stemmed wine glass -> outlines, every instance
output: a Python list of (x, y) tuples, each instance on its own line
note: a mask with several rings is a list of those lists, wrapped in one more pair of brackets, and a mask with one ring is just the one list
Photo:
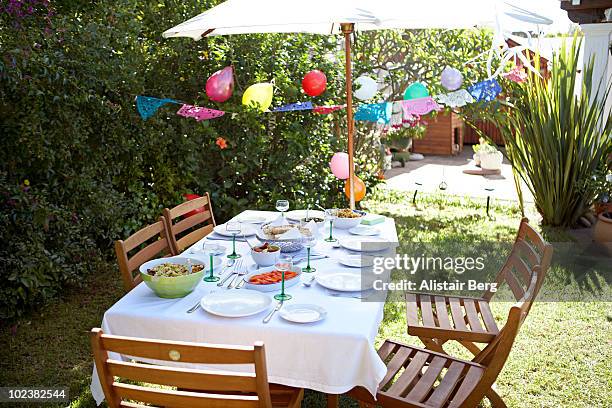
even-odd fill
[(204, 277), (202, 281), (209, 282), (215, 282), (220, 280), (220, 276), (214, 276), (214, 261), (215, 249), (213, 248), (204, 246), (203, 249), (204, 253), (208, 255), (209, 257), (210, 269), (209, 275)]
[(307, 222), (301, 221), (301, 227), (300, 231), (302, 235), (302, 242), (301, 242), (307, 251), (307, 266), (301, 269), (302, 272), (307, 273), (311, 273), (316, 272), (316, 268), (310, 266), (310, 260), (311, 250), (316, 244), (316, 238), (306, 226)]
[(290, 271), (293, 266), (293, 261), (291, 256), (285, 255), (281, 255), (275, 265), (276, 270), (280, 271), (282, 274), (281, 289), (281, 293), (274, 296), (275, 300), (283, 301), (288, 300), (292, 298), (292, 296), (288, 294), (285, 294), (285, 272)]
[(227, 258), (232, 259), (237, 259), (241, 257), (241, 255), (236, 253), (236, 235), (240, 234), (242, 227), (241, 223), (237, 222), (227, 222), (226, 227), (226, 231), (230, 233), (233, 237), (232, 242), (232, 246), (233, 250), (231, 254), (227, 255)]
[(335, 209), (326, 209), (325, 212), (325, 217), (329, 222), (329, 237), (324, 239), (327, 242), (337, 242), (337, 239), (333, 237), (333, 222), (336, 218), (337, 210)]
[(283, 218), (284, 220), (284, 212), (288, 210), (289, 208), (289, 201), (287, 200), (277, 200), (276, 203), (276, 209), (281, 212)]

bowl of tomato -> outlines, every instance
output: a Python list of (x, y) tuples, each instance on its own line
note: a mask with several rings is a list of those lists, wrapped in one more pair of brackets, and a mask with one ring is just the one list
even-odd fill
[(280, 256), (281, 250), (280, 246), (274, 245), (266, 242), (262, 245), (258, 246), (252, 248), (251, 252), (251, 256), (254, 261), (261, 267), (266, 267), (274, 265)]
[[(282, 272), (273, 266), (269, 267), (260, 268), (244, 276), (245, 284), (245, 288), (264, 292), (281, 291)], [(294, 266), (291, 270), (285, 272), (285, 288), (291, 287), (300, 281), (301, 268)]]

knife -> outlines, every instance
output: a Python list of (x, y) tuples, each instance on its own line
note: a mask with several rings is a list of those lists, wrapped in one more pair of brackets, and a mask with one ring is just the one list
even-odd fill
[(276, 312), (280, 310), (283, 304), (283, 300), (279, 301), (277, 305), (263, 320), (263, 322), (264, 324), (269, 322), (274, 314)]

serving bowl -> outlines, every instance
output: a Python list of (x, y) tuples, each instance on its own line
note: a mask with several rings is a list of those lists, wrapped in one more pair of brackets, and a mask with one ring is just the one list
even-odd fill
[[(249, 282), (250, 278), (256, 275), (276, 270), (275, 266), (266, 267), (257, 269), (255, 271), (251, 272), (244, 276), (245, 283), (244, 287), (247, 289), (251, 289), (263, 292), (281, 291), (282, 282), (268, 284), (253, 284)], [(285, 289), (293, 286), (300, 282), (301, 268), (297, 266), (292, 266), (294, 267), (290, 270), (298, 275), (288, 280), (285, 280)]]
[(259, 252), (255, 251), (255, 246), (251, 251), (251, 256), (254, 261), (258, 265), (262, 267), (266, 267), (274, 265), (278, 259), (280, 255), (281, 251), (280, 246), (278, 246), (268, 243), (270, 247), (274, 247), (279, 248), (275, 251), (271, 252)]
[(366, 212), (358, 210), (351, 210), (355, 213), (359, 215), (359, 217), (353, 218), (349, 218), (335, 217), (333, 222), (333, 226), (339, 229), (350, 229), (355, 227), (360, 224), (363, 218), (366, 214)]
[[(208, 270), (208, 263), (194, 258), (180, 257), (171, 257), (169, 258), (161, 258), (149, 261), (141, 265), (139, 269), (141, 278), (150, 289), (158, 296), (162, 298), (178, 298), (183, 297), (192, 292)], [(173, 277), (157, 276), (149, 275), (147, 271), (154, 267), (164, 263), (186, 265), (190, 261), (191, 265), (201, 265), (205, 267), (202, 270), (191, 274)], [(215, 261), (214, 266), (220, 264), (219, 259)]]

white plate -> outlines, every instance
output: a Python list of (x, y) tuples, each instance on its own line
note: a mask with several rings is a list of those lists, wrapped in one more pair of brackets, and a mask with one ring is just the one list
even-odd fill
[[(272, 284), (261, 285), (257, 285), (249, 283), (249, 279), (254, 276), (259, 274), (269, 272), (277, 269), (273, 266), (256, 269), (244, 276), (245, 284), (246, 289), (254, 290), (262, 292), (271, 292), (276, 291), (280, 292), (281, 288), (281, 282)], [(300, 282), (301, 267), (294, 266), (292, 271), (297, 273), (298, 275), (291, 279), (285, 281), (285, 287), (286, 289), (295, 285)]]
[(267, 221), (267, 218), (262, 216), (252, 216), (247, 215), (243, 216), (240, 216), (233, 220), (234, 221), (247, 224), (261, 224)]
[(348, 230), (351, 234), (355, 235), (368, 236), (378, 235), (380, 232), (380, 230), (376, 228), (368, 226), (363, 225), (359, 225), (357, 226), (352, 228)]
[(337, 260), (337, 261), (346, 266), (358, 268), (365, 267), (373, 266), (374, 262), (374, 257), (365, 255), (346, 255)]
[[(255, 235), (256, 231), (255, 227), (250, 224), (244, 224), (243, 222), (241, 232), (236, 236), (238, 237)], [(232, 233), (228, 232), (226, 228), (226, 224), (222, 224), (214, 227), (214, 232), (220, 235), (228, 237), (232, 237), (233, 235)]]
[[(213, 251), (214, 256), (218, 256), (226, 254), (226, 249), (224, 246), (204, 241), (204, 243), (199, 243), (191, 247), (188, 252), (190, 254), (201, 257), (206, 257), (208, 252), (209, 251)], [(204, 245), (207, 248), (203, 248)]]
[(319, 321), (325, 318), (328, 312), (323, 308), (319, 306), (311, 304), (289, 304), (282, 307), (279, 312), (280, 316), (286, 320), (297, 323), (311, 323)]
[(350, 250), (360, 252), (373, 252), (382, 251), (387, 249), (391, 246), (391, 242), (386, 239), (378, 237), (370, 237), (366, 238), (357, 238), (341, 239), (339, 243), (343, 247)]
[[(293, 221), (301, 221), (301, 219), (306, 218), (306, 210), (292, 210), (294, 211), (290, 211), (285, 214), (286, 218)], [(326, 217), (325, 216), (324, 212), (317, 210), (310, 210), (308, 213), (308, 217), (313, 218), (318, 218), (323, 219)]]
[(267, 309), (273, 301), (269, 296), (257, 291), (243, 289), (243, 290), (226, 290), (217, 292), (213, 292), (203, 297), (200, 302), (202, 309), (210, 313), (218, 316), (235, 318), (249, 316), (257, 314)]
[(350, 292), (362, 290), (361, 276), (360, 272), (356, 271), (354, 272), (339, 272), (319, 274), (315, 277), (315, 279), (319, 285), (332, 290), (341, 291), (348, 291)]

